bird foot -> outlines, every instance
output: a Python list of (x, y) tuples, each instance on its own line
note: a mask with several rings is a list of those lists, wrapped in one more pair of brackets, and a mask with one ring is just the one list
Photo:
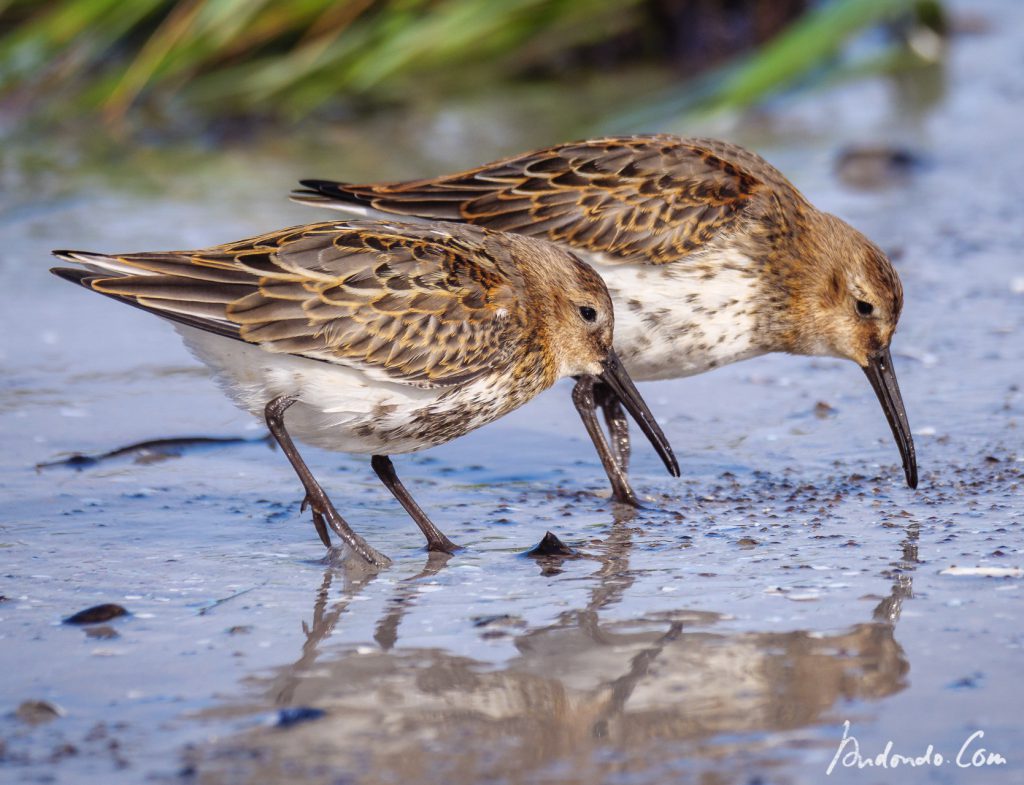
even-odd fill
[(326, 547), (331, 548), (328, 525), (351, 550), (370, 564), (377, 567), (385, 567), (391, 565), (391, 560), (371, 546), (365, 539), (355, 532), (339, 514), (327, 496), (307, 493), (300, 507), (300, 511), (305, 511), (308, 506), (311, 510), (314, 527)]
[(427, 546), (427, 552), (444, 553), (449, 555), (453, 555), (457, 552), (465, 549), (465, 547), (455, 544), (443, 535), (441, 539), (428, 541)]
[(626, 485), (620, 488), (613, 488), (609, 499), (614, 503), (640, 509), (644, 508), (643, 504), (629, 485)]

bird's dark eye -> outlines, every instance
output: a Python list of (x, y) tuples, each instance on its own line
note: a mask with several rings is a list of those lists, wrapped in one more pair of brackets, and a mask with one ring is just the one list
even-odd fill
[(597, 318), (597, 312), (593, 307), (587, 306), (581, 306), (579, 309), (579, 313), (584, 320), (591, 323), (595, 322)]
[(857, 300), (856, 307), (858, 314), (865, 317), (872, 315), (874, 308), (872, 304), (862, 300)]

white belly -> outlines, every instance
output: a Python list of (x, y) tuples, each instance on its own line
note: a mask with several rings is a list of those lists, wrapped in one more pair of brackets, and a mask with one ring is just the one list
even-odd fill
[(602, 276), (613, 298), (615, 309), (614, 346), (627, 369), (635, 380), (654, 380), (689, 376), (763, 353), (755, 343), (753, 305), (756, 283), (748, 258), (734, 254), (732, 258), (704, 259), (657, 266), (603, 262), (600, 256), (584, 256)]
[(297, 400), (285, 413), (285, 426), (295, 439), (327, 449), (360, 454), (400, 454), (442, 444), (501, 416), (507, 408), (500, 405), (507, 400), (500, 379), (489, 377), (463, 386), (427, 389), (382, 380), (359, 370), (295, 356), (268, 352), (257, 346), (180, 325), (175, 325), (196, 357), (213, 369), (217, 382), (237, 405), (262, 419), (267, 402), (279, 396), (294, 396)]

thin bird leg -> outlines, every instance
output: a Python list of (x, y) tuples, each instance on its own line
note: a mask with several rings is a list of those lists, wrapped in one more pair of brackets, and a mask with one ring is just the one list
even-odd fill
[(612, 487), (612, 497), (615, 501), (637, 507), (641, 506), (629, 483), (627, 476), (620, 467), (609, 446), (595, 414), (597, 406), (594, 393), (595, 380), (589, 376), (578, 379), (573, 389), (572, 399), (598, 454)]
[(357, 554), (368, 562), (377, 566), (388, 566), (390, 560), (371, 546), (349, 526), (336, 510), (325, 492), (307, 467), (285, 427), (283, 414), (297, 399), (292, 396), (280, 396), (270, 401), (265, 408), (265, 419), (271, 433), (292, 465), (302, 484), (306, 493), (301, 509), (305, 510), (307, 503), (311, 508), (314, 525), (323, 543), (330, 548), (330, 542), (327, 525)]
[(595, 401), (602, 409), (610, 435), (612, 453), (623, 474), (628, 477), (628, 472), (631, 454), (631, 447), (628, 422), (625, 411), (616, 395), (606, 384), (598, 382), (594, 386), (593, 390)]
[(398, 477), (392, 462), (388, 456), (382, 455), (372, 455), (371, 466), (382, 482), (395, 497), (420, 528), (427, 540), (427, 551), (452, 554), (461, 548), (446, 537), (431, 521), (410, 494)]

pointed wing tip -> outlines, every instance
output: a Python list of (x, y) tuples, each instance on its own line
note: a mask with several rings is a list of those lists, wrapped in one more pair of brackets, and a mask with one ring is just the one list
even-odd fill
[[(91, 273), (85, 269), (75, 268), (53, 267), (49, 271), (53, 274), (67, 281), (85, 286), (88, 286), (86, 279), (90, 277)], [(68, 257), (61, 256), (60, 258), (74, 261)]]
[(351, 192), (349, 183), (337, 181), (314, 179), (303, 179), (299, 181), (302, 188), (295, 189), (290, 192), (290, 199), (295, 202), (309, 204), (320, 204), (359, 203), (363, 201), (359, 196)]
[(56, 249), (51, 251), (51, 254), (55, 257), (65, 261), (76, 262), (80, 261), (80, 256), (84, 255), (85, 252), (73, 250), (61, 249)]
[(319, 192), (326, 188), (329, 189), (335, 189), (347, 186), (349, 184), (336, 181), (317, 179), (300, 179), (299, 182), (304, 188)]
[(289, 199), (294, 202), (304, 204), (318, 204), (331, 201), (328, 197), (315, 190), (301, 189), (294, 189), (289, 194)]
[(315, 205), (330, 204), (345, 199), (346, 195), (342, 189), (346, 184), (328, 180), (310, 179), (303, 179), (298, 182), (304, 187), (290, 191), (289, 197), (291, 201), (302, 204)]
[(115, 258), (107, 254), (87, 251), (62, 249), (58, 249), (50, 251), (53, 256), (64, 261), (87, 266), (101, 265), (105, 262), (113, 261)]

